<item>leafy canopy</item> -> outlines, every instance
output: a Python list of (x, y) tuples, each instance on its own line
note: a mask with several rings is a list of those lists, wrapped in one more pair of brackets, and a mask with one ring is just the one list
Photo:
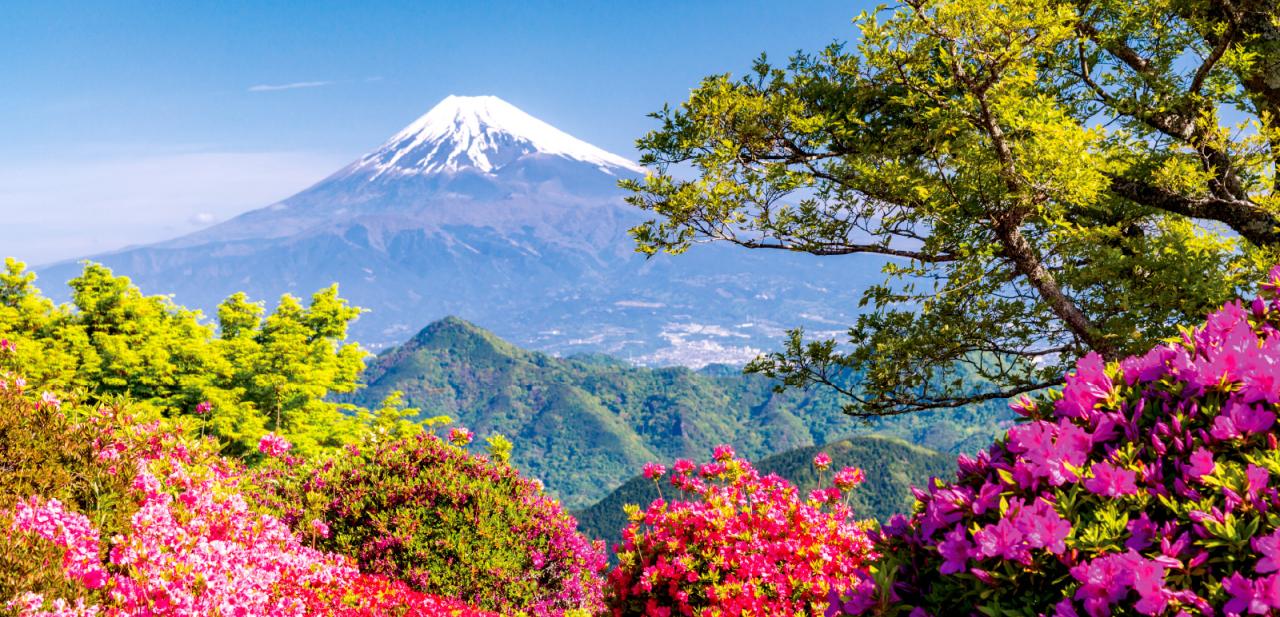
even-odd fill
[(72, 303), (60, 306), (43, 296), (34, 284), (35, 276), (21, 263), (9, 258), (0, 272), (0, 337), (13, 343), (13, 351), (0, 359), (0, 370), (14, 371), (48, 390), (78, 391), (85, 402), (100, 403), (126, 399), (136, 402), (136, 414), (178, 418), (194, 429), (220, 438), (227, 453), (252, 453), (259, 437), (270, 430), (287, 436), (303, 454), (352, 442), (367, 432), (410, 433), (417, 429), (406, 420), (418, 411), (404, 408), (396, 392), (379, 408), (372, 412), (328, 400), (329, 394), (355, 391), (367, 353), (346, 339), (348, 324), (361, 313), (339, 296), (336, 284), (314, 294), (306, 306), (287, 293), (271, 313), (238, 292), (217, 308), (217, 328), (201, 322), (201, 313), (177, 306), (166, 296), (145, 296), (125, 277), (117, 277), (101, 265), (88, 263), (80, 277), (71, 280)]
[[(829, 256), (859, 254), (883, 255), (885, 280), (864, 293), (866, 311), (848, 331), (850, 345), (806, 340), (797, 330), (783, 351), (758, 359), (750, 368), (794, 385), (826, 382), (850, 367), (866, 377), (847, 410), (862, 415), (892, 414), (1001, 398), (1059, 383), (1071, 363), (1092, 349), (1110, 360), (1143, 349), (1244, 290), (1275, 257), (1280, 240), (1280, 204), (1275, 187), (1280, 104), (1280, 5), (1267, 1), (1155, 0), (1134, 3), (1121, 0), (912, 0), (856, 19), (860, 37), (852, 48), (837, 44), (777, 67), (762, 57), (746, 78), (707, 77), (684, 104), (655, 114), (662, 126), (638, 141), (653, 175), (622, 184), (633, 192), (628, 201), (657, 215), (633, 231), (642, 252), (680, 252), (707, 240)], [(975, 394), (948, 377), (965, 364), (997, 385)]]

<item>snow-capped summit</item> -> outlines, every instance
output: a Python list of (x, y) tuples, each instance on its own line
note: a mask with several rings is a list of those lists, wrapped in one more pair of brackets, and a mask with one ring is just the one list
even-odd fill
[(643, 174), (643, 168), (623, 157), (606, 151), (570, 135), (528, 114), (496, 96), (450, 96), (353, 165), (351, 172), (371, 173), (374, 178), (388, 174), (413, 175), (454, 172), (468, 168), (485, 173), (493, 173), (524, 156), (536, 154), (558, 156), (590, 164), (609, 175), (619, 170)]
[[(149, 293), (173, 294), (179, 303), (215, 314), (220, 301), (237, 291), (270, 301), (287, 292), (304, 296), (339, 281), (343, 297), (368, 310), (352, 327), (351, 335), (372, 350), (403, 341), (428, 323), (451, 314), (497, 328), (497, 333), (521, 345), (555, 353), (605, 352), (655, 363), (739, 362), (776, 345), (787, 325), (803, 325), (816, 332), (857, 319), (848, 309), (879, 268), (828, 268), (804, 255), (763, 255), (726, 246), (704, 246), (677, 261), (637, 254), (628, 231), (652, 215), (628, 204), (617, 180), (644, 172), (635, 164), (562, 132), (495, 97), (449, 97), (371, 153), (285, 199), (196, 232), (155, 245), (128, 248), (92, 258), (128, 276)], [(81, 264), (70, 261), (40, 269), (41, 280), (62, 282), (80, 274)]]

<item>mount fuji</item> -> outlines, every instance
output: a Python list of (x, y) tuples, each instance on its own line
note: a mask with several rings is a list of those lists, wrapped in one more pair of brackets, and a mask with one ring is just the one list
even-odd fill
[[(853, 321), (859, 290), (878, 273), (878, 264), (774, 253), (767, 255), (727, 246), (700, 246), (683, 256), (646, 258), (636, 253), (627, 230), (646, 218), (644, 213), (624, 203), (617, 180), (645, 173), (637, 164), (565, 133), (498, 98), (450, 96), (375, 149), (312, 186), (284, 200), (181, 238), (90, 257), (133, 279), (146, 293), (173, 294), (177, 302), (212, 313), (219, 301), (238, 290), (271, 305), (283, 292), (305, 297), (336, 281), (350, 302), (368, 310), (352, 328), (352, 337), (374, 351), (407, 340), (423, 326), (450, 314), (484, 325), (514, 344), (558, 354), (607, 353), (645, 364), (701, 366), (713, 362), (740, 363), (775, 345), (789, 326), (827, 333)], [(38, 269), (47, 292), (76, 275), (79, 262), (65, 262)]]

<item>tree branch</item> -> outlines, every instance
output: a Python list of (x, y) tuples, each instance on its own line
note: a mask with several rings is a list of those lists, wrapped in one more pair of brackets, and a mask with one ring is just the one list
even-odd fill
[(896, 398), (886, 402), (870, 402), (856, 395), (849, 395), (859, 405), (871, 409), (866, 411), (858, 411), (846, 406), (845, 413), (853, 417), (866, 418), (898, 415), (938, 409), (951, 409), (993, 400), (1009, 399), (1019, 395), (1050, 387), (1063, 385), (1063, 380), (1059, 379), (1013, 387), (1005, 390), (942, 398), (918, 398), (904, 399)]
[(1250, 201), (1216, 196), (1193, 198), (1135, 179), (1111, 176), (1111, 191), (1124, 198), (1142, 205), (1189, 217), (1216, 221), (1226, 225), (1256, 246), (1280, 245), (1280, 219), (1276, 214), (1265, 211)]
[(804, 245), (789, 244), (781, 241), (769, 242), (757, 240), (742, 240), (734, 238), (725, 238), (733, 243), (746, 248), (757, 249), (772, 249), (806, 253), (823, 256), (829, 256), (867, 253), (906, 258), (928, 263), (943, 263), (958, 260), (956, 256), (948, 254), (933, 255), (917, 251), (897, 249), (871, 244), (844, 244), (830, 243), (808, 247)]
[(1235, 24), (1232, 24), (1223, 35), (1221, 39), (1214, 47), (1212, 51), (1197, 70), (1189, 87), (1189, 92), (1198, 95), (1203, 86), (1204, 82), (1214, 67), (1235, 39)]
[(1053, 275), (1043, 265), (1013, 219), (1007, 216), (996, 220), (995, 231), (1005, 249), (1006, 255), (1020, 274), (1022, 274), (1073, 334), (1090, 347), (1109, 360), (1116, 359), (1116, 350), (1098, 331), (1091, 321), (1061, 289)]
[[(1071, 298), (1064, 293), (1053, 275), (1043, 264), (1033, 248), (1019, 229), (1024, 216), (1021, 207), (993, 214), (994, 231), (1003, 248), (1004, 254), (1014, 265), (1015, 269), (1022, 275), (1048, 304), (1052, 310), (1080, 340), (1108, 359), (1115, 359), (1116, 353), (1112, 345), (1100, 335), (1096, 327)], [(1021, 184), (1015, 169), (1011, 150), (1005, 140), (1004, 134), (989, 107), (985, 93), (978, 92), (978, 99), (981, 109), (983, 128), (992, 140), (1001, 165), (1002, 175), (1010, 193), (1015, 196), (1022, 193)]]

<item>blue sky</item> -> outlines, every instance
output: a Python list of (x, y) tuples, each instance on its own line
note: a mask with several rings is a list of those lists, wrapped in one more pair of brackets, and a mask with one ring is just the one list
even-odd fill
[(853, 39), (852, 18), (871, 3), (846, 1), (494, 2), (472, 0), (461, 2), (8, 3), (0, 28), (0, 85), (0, 216), (0, 252), (39, 264), (175, 236), (289, 196), (373, 147), (449, 94), (495, 94), (572, 134), (617, 153), (634, 157), (633, 140), (653, 125), (644, 114), (682, 100), (702, 76), (723, 72), (741, 73), (762, 50), (779, 61), (797, 49), (816, 50), (832, 41)]

